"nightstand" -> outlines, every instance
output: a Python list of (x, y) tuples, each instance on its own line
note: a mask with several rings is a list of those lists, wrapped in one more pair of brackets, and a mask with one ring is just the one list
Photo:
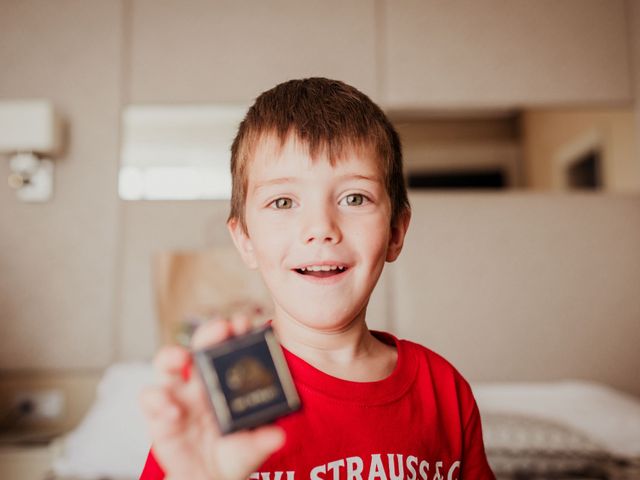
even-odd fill
[(16, 441), (14, 442), (12, 438), (3, 436), (0, 442), (0, 478), (10, 480), (44, 480), (51, 477), (51, 464), (54, 458), (53, 438), (46, 438), (35, 441), (31, 440), (27, 442), (23, 441)]

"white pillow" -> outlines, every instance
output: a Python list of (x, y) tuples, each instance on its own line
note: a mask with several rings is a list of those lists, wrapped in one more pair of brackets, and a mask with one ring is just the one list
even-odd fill
[(139, 394), (142, 388), (153, 383), (155, 379), (154, 371), (149, 363), (121, 363), (110, 366), (106, 371), (97, 388), (96, 400), (78, 427), (63, 438), (60, 456), (54, 460), (53, 469), (56, 476), (71, 476), (85, 479), (110, 478), (138, 478), (140, 474), (150, 447), (150, 439), (138, 400)]
[(516, 383), (474, 383), (472, 387), (481, 415), (500, 414), (515, 414), (554, 422), (580, 432), (601, 446), (609, 453), (624, 458), (640, 458), (640, 399), (595, 382), (575, 380), (568, 381)]

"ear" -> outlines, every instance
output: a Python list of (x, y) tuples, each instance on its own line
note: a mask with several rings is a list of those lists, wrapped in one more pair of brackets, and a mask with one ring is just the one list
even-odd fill
[(397, 259), (402, 249), (406, 233), (408, 229), (411, 217), (411, 210), (407, 207), (398, 217), (391, 227), (391, 233), (388, 246), (386, 260), (388, 262), (392, 262)]
[(236, 218), (232, 218), (227, 223), (227, 227), (230, 233), (232, 239), (244, 263), (251, 269), (257, 269), (257, 262), (251, 240), (245, 231), (240, 221)]

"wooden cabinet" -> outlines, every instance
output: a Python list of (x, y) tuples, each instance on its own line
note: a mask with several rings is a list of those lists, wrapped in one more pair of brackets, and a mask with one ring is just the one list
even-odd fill
[(284, 80), (310, 76), (323, 76), (342, 79), (376, 98), (375, 29), (375, 2), (369, 0), (300, 2), (296, 0), (274, 0), (267, 2), (240, 2), (225, 0), (203, 0), (173, 1), (139, 0), (131, 3), (130, 20), (130, 46), (128, 103), (223, 102), (249, 103), (261, 92)]
[(564, 105), (610, 103), (630, 103), (632, 98), (629, 59), (628, 33), (624, 0), (454, 0), (384, 0), (383, 23), (384, 101), (387, 106), (398, 108), (437, 108), (504, 107), (547, 104)]

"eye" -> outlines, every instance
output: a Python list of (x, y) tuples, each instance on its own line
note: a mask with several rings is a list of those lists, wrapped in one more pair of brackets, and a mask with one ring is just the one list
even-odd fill
[(293, 204), (293, 203), (292, 199), (285, 197), (280, 197), (271, 202), (271, 206), (276, 209), (288, 209), (292, 208)]
[(354, 194), (350, 194), (342, 198), (339, 203), (340, 205), (355, 206), (359, 206), (365, 203), (368, 199), (363, 194)]

